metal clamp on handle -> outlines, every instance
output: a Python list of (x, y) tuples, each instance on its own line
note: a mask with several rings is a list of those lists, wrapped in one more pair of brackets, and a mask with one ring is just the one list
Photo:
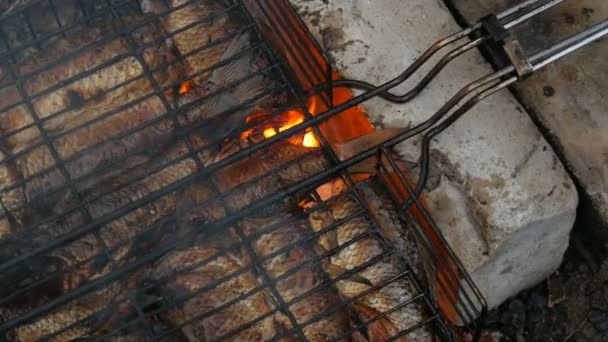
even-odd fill
[(533, 68), (531, 63), (527, 54), (517, 39), (515, 39), (509, 31), (499, 20), (497, 16), (493, 15), (488, 15), (480, 20), (482, 27), (487, 33), (494, 44), (501, 49), (501, 50), (514, 67), (519, 79), (522, 79), (533, 72)]

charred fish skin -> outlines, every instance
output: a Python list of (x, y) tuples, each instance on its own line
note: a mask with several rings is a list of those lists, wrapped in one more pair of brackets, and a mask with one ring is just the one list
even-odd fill
[[(71, 179), (90, 175), (107, 162), (119, 160), (138, 150), (146, 147), (150, 155), (175, 139), (176, 129), (174, 121), (169, 118), (160, 118), (167, 113), (163, 109), (163, 103), (157, 95), (102, 120), (76, 130), (55, 140), (53, 146), (62, 160), (69, 159), (65, 169)], [(208, 141), (218, 141), (243, 126), (248, 110), (242, 110), (229, 114), (230, 110), (244, 101), (259, 94), (267, 85), (264, 81), (264, 76), (258, 75), (234, 88), (207, 99), (201, 104), (189, 109), (183, 108), (176, 117), (180, 126), (187, 128), (212, 118), (216, 120), (207, 123), (197, 129), (197, 134), (204, 135)], [(48, 146), (40, 146), (17, 160), (17, 164), (26, 179), (26, 195), (31, 203), (35, 197), (39, 203), (34, 203), (41, 208), (48, 207), (56, 199), (45, 195), (49, 189), (56, 188), (66, 183), (65, 175), (56, 167), (57, 162)], [(251, 68), (251, 56), (244, 56), (215, 71), (209, 76), (208, 82), (215, 83), (219, 86), (248, 76)], [(137, 92), (128, 92), (114, 97), (111, 106), (90, 106), (81, 110), (77, 119), (86, 122), (99, 116), (99, 112), (137, 98), (147, 86), (141, 86)], [(249, 35), (243, 34), (233, 41), (226, 52), (227, 58), (249, 45)], [(180, 101), (187, 102), (202, 95), (197, 90), (180, 97)], [(70, 120), (69, 126), (61, 129), (78, 127)], [(124, 135), (119, 140), (113, 138), (119, 135)], [(146, 79), (134, 83), (146, 83)], [(157, 123), (149, 124), (154, 119)], [(48, 121), (54, 123), (56, 119)], [(141, 129), (145, 125), (149, 126)]]
[[(70, 179), (83, 179), (77, 183), (78, 188), (85, 190), (91, 187), (101, 180), (119, 172), (123, 168), (132, 166), (132, 162), (124, 163), (125, 159), (136, 161), (137, 157), (132, 155), (143, 154), (144, 159), (163, 149), (163, 145), (173, 141), (174, 127), (170, 120), (163, 120), (158, 123), (142, 129), (137, 128), (151, 120), (155, 120), (164, 114), (161, 101), (155, 97), (131, 107), (101, 122), (81, 128), (70, 134), (55, 140), (54, 147)], [(53, 206), (57, 198), (48, 193), (54, 190), (66, 186), (67, 180), (63, 172), (59, 168), (56, 160), (47, 146), (41, 146), (23, 156), (16, 161), (17, 166), (26, 181), (25, 186), (25, 193), (29, 203), (43, 210)], [(133, 132), (118, 139), (114, 137), (134, 129)], [(112, 163), (110, 168), (107, 163)]]
[[(3, 288), (3, 298), (19, 290), (24, 286), (39, 281), (44, 277), (56, 273), (61, 275), (26, 291), (20, 296), (26, 298), (24, 306), (33, 305), (28, 298), (36, 298), (44, 294), (50, 298), (55, 298), (77, 288), (86, 282), (108, 274), (112, 269), (104, 251), (121, 243), (125, 245), (115, 249), (110, 255), (118, 265), (141, 254), (149, 253), (155, 246), (163, 240), (163, 234), (170, 234), (164, 229), (149, 229), (159, 220), (175, 212), (176, 198), (174, 192), (169, 194), (123, 216), (101, 228), (97, 236), (88, 235), (70, 244), (48, 254), (29, 259), (10, 274), (4, 274), (2, 278)], [(192, 174), (196, 169), (196, 163), (190, 159), (185, 159), (178, 163), (170, 163), (165, 159), (181, 157), (187, 150), (184, 145), (179, 145), (158, 160), (151, 160), (133, 169), (127, 174), (121, 174), (107, 180), (103, 186), (92, 190), (84, 196), (92, 200), (87, 206), (94, 218), (103, 215)], [(20, 327), (11, 332), (16, 341), (33, 341), (40, 337), (73, 323), (77, 318), (81, 319), (87, 316), (102, 316), (103, 322), (94, 324), (96, 326), (103, 325), (106, 330), (123, 324), (123, 319), (133, 314), (135, 309), (124, 303), (120, 304), (111, 301), (123, 293), (115, 289), (95, 297), (86, 296), (70, 304), (63, 306), (33, 322)], [(47, 227), (42, 227), (34, 242), (27, 244), (21, 244), (22, 248), (18, 254), (26, 252), (37, 243), (42, 244), (66, 233), (72, 226), (82, 224), (81, 217), (76, 217), (74, 222), (64, 222)], [(66, 338), (55, 338), (55, 340), (70, 340), (77, 337), (90, 337), (93, 329), (86, 326), (81, 326), (63, 333)], [(149, 336), (141, 336), (135, 332), (125, 336), (114, 337), (110, 340), (143, 341), (149, 340)], [(5, 318), (15, 317), (24, 312), (10, 308), (2, 308)], [(170, 165), (146, 177), (138, 177), (146, 171), (168, 163)], [(116, 186), (124, 186), (106, 195), (100, 194)], [(72, 205), (68, 197), (61, 205), (66, 206), (65, 211)], [(97, 304), (92, 298), (102, 298), (106, 300), (101, 304)], [(134, 236), (143, 232), (144, 239)], [(14, 254), (3, 257), (7, 259), (13, 258)], [(130, 181), (134, 178), (139, 179), (134, 184)]]
[[(259, 258), (263, 258), (284, 248), (296, 241), (301, 241), (298, 245), (291, 247), (285, 252), (266, 260), (263, 264), (265, 271), (272, 280), (288, 272), (293, 272), (297, 267), (302, 269), (277, 282), (276, 288), (283, 301), (290, 303), (299, 296), (306, 295), (304, 299), (299, 300), (288, 307), (299, 325), (313, 320), (317, 321), (304, 327), (303, 331), (308, 341), (331, 341), (345, 337), (349, 328), (349, 315), (344, 309), (328, 314), (328, 310), (335, 308), (340, 302), (338, 295), (333, 288), (316, 289), (323, 285), (326, 278), (322, 271), (316, 264), (304, 266), (303, 264), (315, 258), (312, 242), (306, 242), (307, 233), (313, 233), (305, 220), (293, 218), (283, 215), (275, 216), (246, 219), (242, 224), (244, 232), (247, 236), (256, 236), (252, 243), (254, 249)], [(327, 314), (323, 319), (319, 317)]]
[[(324, 240), (319, 240), (326, 244), (319, 247), (325, 251), (347, 244), (348, 245), (329, 258), (326, 270), (334, 277), (358, 267), (383, 254), (383, 249), (379, 241), (372, 236), (361, 239), (355, 242), (349, 242), (367, 233), (371, 230), (370, 224), (365, 217), (356, 216), (335, 227), (335, 236), (326, 236)], [(387, 312), (396, 306), (411, 299), (415, 290), (405, 278), (398, 278), (354, 302), (353, 308), (363, 320), (369, 320), (380, 314)], [(352, 298), (402, 273), (391, 263), (383, 259), (367, 267), (349, 278), (336, 282), (340, 294), (346, 298)], [(381, 341), (391, 337), (415, 325), (423, 320), (421, 310), (413, 305), (409, 305), (389, 314), (385, 317), (374, 322), (367, 327), (368, 335), (372, 341)], [(315, 231), (319, 231), (332, 224), (356, 214), (360, 207), (356, 200), (351, 195), (343, 195), (330, 204), (328, 208), (315, 211), (309, 217), (311, 225)], [(430, 334), (423, 331), (420, 335), (420, 340), (431, 340)]]

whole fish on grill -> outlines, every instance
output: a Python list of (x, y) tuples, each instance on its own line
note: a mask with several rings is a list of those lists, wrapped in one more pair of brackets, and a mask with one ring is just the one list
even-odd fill
[[(42, 282), (37, 288), (58, 295), (76, 288), (88, 281), (104, 275), (113, 270), (112, 263), (119, 265), (148, 251), (158, 244), (164, 233), (165, 224), (157, 223), (175, 213), (176, 192), (169, 192), (159, 198), (142, 204), (135, 209), (114, 218), (108, 223), (72, 242), (68, 243), (42, 254), (30, 257), (0, 275), (1, 294), (10, 294), (32, 284)], [(60, 238), (72, 230), (85, 225), (88, 221), (84, 215), (83, 210), (90, 214), (93, 221), (103, 218), (185, 177), (190, 176), (197, 170), (196, 162), (190, 158), (184, 158), (189, 149), (182, 143), (177, 145), (165, 154), (135, 167), (126, 172), (105, 180), (95, 187), (80, 194), (81, 198), (77, 198), (72, 194), (68, 194), (56, 204), (56, 210), (66, 214), (62, 219), (11, 236), (2, 242), (4, 247), (0, 251), (0, 261), (4, 262)], [(49, 275), (56, 275), (52, 280), (47, 279)]]
[[(23, 89), (29, 94), (35, 94), (56, 86), (60, 86), (34, 98), (31, 103), (40, 119), (59, 112), (65, 112), (40, 124), (45, 133), (51, 135), (64, 134), (52, 143), (60, 159), (70, 158), (78, 152), (156, 118), (164, 113), (159, 96), (148, 97), (153, 88), (149, 80), (143, 77), (144, 67), (130, 50), (129, 39), (152, 45), (142, 51), (143, 58), (150, 68), (158, 68), (163, 63), (174, 61), (173, 50), (167, 41), (153, 42), (161, 36), (161, 31), (153, 25), (147, 25), (131, 33), (131, 38), (120, 35), (98, 45), (76, 52), (88, 44), (93, 44), (120, 29), (118, 22), (105, 22), (91, 28), (84, 29), (76, 35), (60, 40), (49, 49), (31, 56), (16, 66), (21, 75), (35, 72), (23, 82)], [(16, 105), (22, 98), (17, 88), (8, 86), (0, 90), (10, 108), (0, 114), (0, 132), (4, 137), (4, 145), (13, 153), (22, 153), (14, 162), (22, 175), (27, 180), (25, 194), (28, 201), (34, 202), (34, 198), (44, 189), (52, 188), (66, 182), (64, 176), (56, 166), (57, 162), (39, 129), (35, 127), (33, 117), (25, 104)], [(116, 139), (96, 148), (70, 164), (67, 171), (70, 177), (77, 177), (110, 159), (125, 155), (125, 151), (152, 142), (159, 131), (165, 132), (170, 129), (169, 124), (163, 122), (121, 139)], [(175, 82), (181, 73), (179, 63), (161, 67), (153, 75), (160, 84)], [(6, 65), (0, 68), (0, 79), (13, 80)], [(130, 106), (125, 111), (119, 108), (142, 96), (148, 96), (146, 100)], [(56, 200), (51, 196), (40, 196), (41, 207)], [(106, 62), (110, 62), (108, 66), (89, 74), (87, 72)], [(90, 99), (125, 82), (126, 84), (95, 99)], [(70, 58), (64, 56), (73, 52), (77, 54)], [(70, 77), (75, 79), (63, 85)], [(27, 148), (29, 152), (20, 152)]]
[[(259, 76), (232, 89), (207, 99), (193, 108), (182, 108), (176, 116), (162, 117), (166, 112), (159, 96), (153, 96), (103, 120), (78, 129), (55, 140), (54, 147), (62, 160), (69, 159), (65, 166), (69, 177), (73, 179), (96, 173), (95, 177), (88, 176), (89, 181), (80, 183), (80, 187), (90, 187), (99, 179), (99, 175), (110, 169), (114, 172), (120, 171), (122, 164), (119, 160), (136, 151), (144, 151), (150, 155), (155, 155), (164, 147), (173, 143), (179, 130), (175, 126), (176, 121), (185, 129), (191, 130), (197, 127), (197, 132), (210, 141), (221, 139), (231, 130), (242, 125), (248, 111), (242, 111), (232, 115), (218, 115), (256, 94), (263, 88), (263, 76)], [(53, 196), (47, 196), (48, 190), (66, 184), (66, 179), (56, 163), (48, 146), (43, 145), (28, 153), (17, 160), (17, 164), (26, 180), (26, 195), (29, 201), (41, 209), (48, 208), (54, 201)], [(210, 82), (215, 82), (219, 85), (237, 80), (249, 73), (251, 56), (244, 56), (228, 63), (221, 69), (216, 70), (210, 78)], [(244, 34), (238, 39), (233, 41), (224, 58), (228, 58), (243, 47), (249, 45), (249, 35)], [(121, 103), (136, 99), (143, 94), (138, 91), (126, 93), (113, 100)], [(84, 109), (82, 116), (95, 117), (99, 115), (99, 106)], [(193, 97), (201, 95), (196, 92), (182, 96), (181, 101), (187, 101), (186, 96)], [(217, 122), (205, 123), (204, 120), (216, 117)], [(114, 162), (111, 168), (106, 164)]]
[(240, 250), (224, 251), (227, 238), (220, 238), (212, 236), (205, 236), (194, 241), (192, 245), (177, 249), (165, 256), (156, 266), (153, 277), (159, 285), (161, 295), (164, 299), (166, 310), (160, 314), (167, 324), (180, 329), (189, 341), (207, 341), (219, 339), (233, 341), (262, 341), (288, 330), (291, 326), (286, 316), (280, 311), (275, 312), (272, 300), (260, 286), (255, 275), (249, 265), (250, 261)]
[[(243, 209), (256, 201), (303, 181), (329, 168), (332, 164), (328, 156), (324, 153), (323, 149), (307, 147), (287, 141), (280, 140), (268, 147), (243, 158), (218, 170), (213, 176), (219, 193), (224, 194), (222, 201), (232, 211)], [(339, 159), (344, 160), (375, 146), (394, 136), (399, 131), (394, 129), (385, 129), (342, 143), (335, 143), (330, 146), (336, 153)], [(253, 144), (249, 141), (238, 140), (224, 146), (218, 155), (207, 157), (207, 166), (229, 157), (235, 153), (244, 150)], [(364, 162), (354, 166), (348, 170), (354, 172), (374, 172), (376, 163)], [(221, 216), (214, 213), (208, 213), (209, 217), (216, 219)]]
[[(113, 283), (69, 302), (55, 307), (48, 312), (37, 316), (29, 321), (18, 325), (6, 332), (4, 336), (8, 341), (28, 342), (46, 339), (53, 341), (72, 341), (100, 335), (118, 328), (124, 323), (123, 319), (129, 318), (133, 314), (127, 310), (132, 310), (131, 305), (123, 295), (126, 290), (117, 283)], [(35, 309), (38, 305), (24, 304), (18, 302), (0, 307), (0, 316), (4, 322), (16, 318)], [(137, 330), (138, 326), (133, 331), (124, 334), (120, 332), (108, 340), (113, 341), (147, 341), (149, 337)], [(37, 304), (42, 305), (43, 301), (39, 298)]]
[[(411, 304), (391, 312), (397, 305), (405, 303), (413, 297), (414, 290), (409, 282), (403, 277), (398, 277), (401, 272), (389, 261), (383, 258), (337, 282), (337, 286), (341, 295), (346, 298), (353, 298), (377, 286), (380, 288), (372, 291), (355, 301), (352, 307), (364, 321), (371, 320), (385, 313), (389, 314), (370, 323), (367, 328), (367, 334), (370, 341), (382, 341), (395, 336), (399, 333), (415, 326), (424, 319), (419, 308)], [(328, 251), (343, 247), (330, 257), (325, 264), (325, 270), (335, 278), (364, 265), (371, 260), (382, 255), (384, 251), (377, 237), (371, 235), (363, 236), (370, 233), (371, 227), (366, 218), (357, 214), (360, 208), (355, 199), (348, 195), (343, 195), (332, 202), (327, 209), (319, 209), (310, 213), (309, 220), (314, 230), (318, 232), (342, 220), (332, 231), (319, 239), (318, 246), (321, 251)], [(421, 340), (428, 340), (432, 338), (423, 332), (417, 337)], [(408, 341), (406, 337), (400, 337), (400, 341)]]
[[(242, 224), (245, 235), (256, 237), (251, 244), (259, 258), (264, 258), (263, 265), (264, 270), (273, 281), (278, 277), (285, 277), (276, 282), (276, 288), (279, 294), (286, 303), (291, 303), (300, 296), (306, 296), (287, 307), (294, 316), (298, 324), (308, 324), (302, 329), (308, 341), (330, 341), (344, 338), (349, 328), (349, 316), (344, 307), (333, 312), (329, 311), (336, 308), (340, 302), (338, 295), (332, 287), (318, 290), (327, 280), (323, 270), (314, 263), (310, 266), (304, 263), (312, 262), (316, 255), (313, 249), (313, 242), (306, 239), (308, 234), (312, 233), (306, 220), (298, 219), (284, 215), (275, 215), (268, 217), (246, 219)], [(280, 254), (270, 257), (280, 251), (284, 250)], [(288, 272), (292, 272), (287, 277), (283, 276)], [(295, 242), (299, 243), (295, 246), (291, 246)]]
[[(175, 62), (175, 51), (170, 41), (161, 39), (162, 30), (157, 25), (149, 24), (135, 30), (128, 36), (119, 32), (123, 29), (117, 20), (98, 23), (64, 39), (58, 40), (49, 48), (34, 54), (14, 66), (15, 70), (20, 76), (23, 89), (29, 96), (33, 96), (31, 103), (39, 119), (61, 112), (64, 112), (43, 124), (44, 130), (51, 134), (58, 133), (88, 121), (103, 113), (102, 109), (108, 108), (114, 102), (116, 97), (126, 94), (132, 99), (150, 93), (153, 89), (152, 84), (144, 78), (137, 80), (133, 79), (144, 74), (144, 66), (132, 51), (131, 40), (134, 44), (150, 46), (141, 50), (141, 57), (150, 69), (157, 69), (153, 75), (160, 85), (174, 83), (181, 74), (181, 65)], [(37, 128), (24, 129), (25, 126), (32, 125), (35, 120), (25, 104), (13, 106), (1, 114), (0, 129), (3, 134), (15, 133), (4, 139), (7, 146), (15, 151), (21, 150), (26, 146), (42, 138)], [(5, 87), (0, 90), (6, 104), (15, 104), (25, 100), (16, 87)], [(11, 71), (12, 67), (7, 64), (0, 66), (0, 80), (15, 81), (15, 77)], [(122, 19), (134, 26), (143, 20), (136, 18), (127, 17)], [(102, 107), (96, 111), (83, 111), (92, 107)], [(15, 134), (18, 129), (23, 130)]]

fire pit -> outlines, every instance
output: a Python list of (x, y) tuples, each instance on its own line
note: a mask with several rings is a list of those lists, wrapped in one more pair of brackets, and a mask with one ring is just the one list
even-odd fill
[[(500, 21), (488, 21), (439, 42), (401, 76), (379, 88), (364, 82), (341, 79), (288, 1), (118, 1), (36, 0), (12, 7), (0, 20), (0, 98), (0, 133), (2, 138), (0, 244), (0, 332), (10, 340), (292, 340), (448, 340), (457, 332), (476, 333), (475, 319), (485, 312), (485, 302), (427, 212), (421, 192), (428, 168), (423, 148), (421, 174), (413, 177), (391, 151), (393, 145), (425, 132), (423, 145), (484, 97), (516, 81), (523, 69), (511, 67), (467, 88), (424, 125), (408, 130), (394, 128), (376, 131), (359, 104), (377, 95), (398, 103), (405, 99), (387, 92), (407, 78), (439, 49), (479, 31), (487, 35), (464, 46), (467, 50), (494, 36), (489, 24), (500, 28)], [(531, 57), (530, 68), (539, 68), (550, 62), (555, 49)], [(482, 90), (439, 125), (435, 124), (474, 89)], [(432, 70), (436, 73), (464, 48), (459, 48)], [(569, 51), (582, 45), (575, 38), (560, 47)], [(366, 90), (355, 97), (349, 87)]]

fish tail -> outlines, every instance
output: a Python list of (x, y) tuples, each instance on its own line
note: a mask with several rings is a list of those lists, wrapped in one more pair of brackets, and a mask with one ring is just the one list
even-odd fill
[[(246, 32), (233, 38), (227, 47), (221, 59), (220, 63), (226, 63), (226, 64), (211, 72), (207, 81), (214, 85), (228, 85), (233, 83), (240, 82), (252, 74), (253, 70), (252, 61), (252, 56), (248, 53), (244, 53), (242, 56), (234, 57), (251, 47), (250, 40), (250, 34)], [(233, 97), (240, 102), (244, 101), (262, 92), (267, 85), (263, 83), (263, 77), (257, 76), (242, 83), (247, 86), (239, 85), (230, 91)]]
[[(216, 87), (229, 87), (229, 88), (210, 98), (203, 105), (204, 115), (212, 120), (200, 129), (202, 134), (211, 140), (223, 139), (236, 130), (242, 128), (248, 115), (255, 110), (250, 108), (256, 104), (250, 101), (260, 95), (269, 87), (268, 82), (264, 76), (260, 74), (253, 76), (254, 70), (250, 53), (245, 53), (237, 58), (237, 55), (250, 47), (249, 41), (250, 36), (247, 32), (237, 37), (233, 38), (224, 54), (221, 63), (226, 63), (210, 73), (205, 82)], [(239, 108), (246, 103), (249, 103), (243, 108)]]

